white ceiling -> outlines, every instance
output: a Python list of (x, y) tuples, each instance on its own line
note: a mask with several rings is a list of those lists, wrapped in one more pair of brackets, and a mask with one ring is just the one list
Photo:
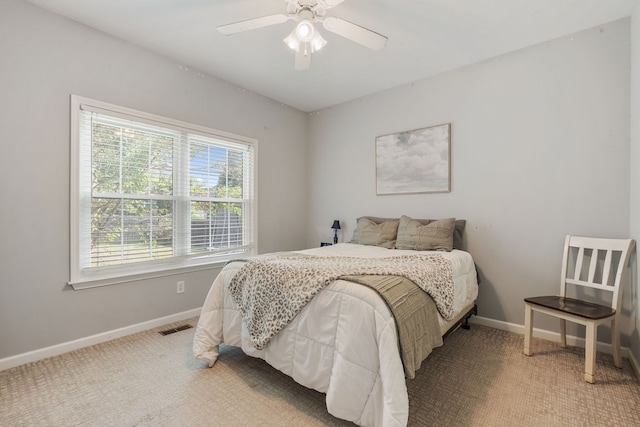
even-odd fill
[(312, 111), (427, 77), (508, 52), (629, 16), (640, 0), (348, 0), (327, 12), (327, 16), (336, 16), (369, 28), (388, 37), (388, 44), (380, 51), (373, 51), (326, 31), (320, 31), (328, 43), (320, 52), (313, 54), (311, 68), (305, 71), (294, 71), (294, 55), (282, 41), (296, 24), (292, 21), (226, 37), (216, 30), (217, 26), (257, 17), (285, 12), (286, 2), (282, 0), (26, 0), (32, 3), (119, 38), (174, 59), (181, 65), (213, 75), (253, 92), (307, 112)]

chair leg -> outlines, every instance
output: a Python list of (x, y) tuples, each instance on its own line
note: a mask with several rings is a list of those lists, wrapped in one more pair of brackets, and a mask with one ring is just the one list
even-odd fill
[(525, 303), (525, 326), (524, 347), (523, 351), (525, 355), (530, 356), (532, 355), (530, 348), (531, 339), (533, 326), (533, 311), (531, 307), (528, 303)]
[(566, 347), (566, 320), (564, 319), (560, 319), (560, 344), (562, 347)]
[(586, 337), (585, 350), (585, 371), (584, 378), (586, 382), (593, 383), (595, 382), (594, 370), (595, 366), (596, 352), (596, 333), (597, 331), (595, 323), (586, 323), (586, 332), (585, 339)]
[(620, 346), (620, 335), (618, 323), (615, 318), (612, 319), (611, 326), (612, 348), (614, 364), (617, 368), (622, 368), (622, 362)]

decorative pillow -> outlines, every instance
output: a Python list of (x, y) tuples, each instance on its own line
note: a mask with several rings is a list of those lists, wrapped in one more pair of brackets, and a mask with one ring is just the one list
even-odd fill
[[(464, 229), (466, 224), (466, 220), (462, 219), (455, 219), (455, 226), (453, 234), (453, 249), (462, 249), (462, 238)], [(375, 223), (378, 224), (388, 221), (398, 221), (398, 218), (386, 218), (366, 216), (361, 218), (365, 218), (369, 219)], [(430, 219), (413, 219), (419, 222), (423, 225), (426, 225), (433, 222), (438, 220)]]
[(425, 225), (418, 221), (403, 215), (400, 219), (396, 244), (396, 249), (421, 250), (430, 250), (451, 251), (453, 248), (453, 233), (455, 226), (455, 219), (451, 218), (433, 221)]
[(387, 221), (379, 224), (367, 218), (363, 217), (358, 219), (357, 225), (352, 238), (351, 243), (356, 243), (366, 245), (370, 245), (379, 246), (387, 248), (394, 248), (399, 222), (398, 220)]

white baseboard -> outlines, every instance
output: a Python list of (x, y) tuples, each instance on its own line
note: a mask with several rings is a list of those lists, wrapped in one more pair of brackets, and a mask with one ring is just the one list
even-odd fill
[(629, 359), (637, 377), (640, 382), (640, 366), (639, 362), (635, 359), (634, 354), (631, 352), (629, 352)]
[[(468, 320), (472, 323), (497, 329), (503, 330), (520, 334), (524, 334), (524, 325), (520, 325), (479, 316), (473, 316)], [(621, 356), (629, 360), (638, 379), (640, 382), (640, 362), (635, 358), (633, 353), (626, 347), (621, 347)], [(545, 330), (534, 328), (533, 335), (535, 337), (558, 342), (560, 341), (560, 334), (556, 332), (552, 332)], [(567, 345), (585, 347), (585, 339), (567, 335)], [(599, 342), (597, 344), (597, 350), (605, 353), (612, 354), (612, 348), (610, 344)]]
[[(524, 334), (524, 325), (515, 324), (479, 316), (472, 316), (469, 320), (471, 323), (525, 335)], [(534, 328), (533, 333), (534, 337), (556, 342), (560, 342), (560, 333)], [(567, 345), (571, 346), (584, 347), (585, 345), (585, 339), (583, 338), (567, 335)], [(612, 354), (612, 348), (611, 344), (597, 342), (597, 351)], [(627, 347), (621, 347), (621, 357), (628, 358), (631, 353)], [(638, 372), (636, 369), (636, 375)]]
[(201, 311), (201, 307), (183, 312), (128, 326), (98, 334), (63, 343), (0, 359), (0, 371), (8, 369), (28, 363), (59, 355), (68, 352), (93, 345), (147, 330), (170, 323), (176, 322), (198, 316)]
[[(95, 335), (9, 357), (0, 360), (0, 371), (8, 369), (28, 363), (59, 355), (68, 352), (147, 330), (170, 323), (181, 321), (198, 316), (202, 308), (198, 308), (125, 327)], [(479, 316), (473, 316), (469, 319), (471, 323), (516, 333), (524, 334), (524, 326)], [(622, 356), (629, 359), (638, 379), (640, 380), (640, 364), (626, 346), (621, 348)], [(534, 328), (534, 337), (559, 342), (559, 333)], [(572, 336), (567, 336), (567, 345), (584, 346), (584, 339)], [(612, 352), (611, 345), (598, 342), (596, 350), (611, 354)]]

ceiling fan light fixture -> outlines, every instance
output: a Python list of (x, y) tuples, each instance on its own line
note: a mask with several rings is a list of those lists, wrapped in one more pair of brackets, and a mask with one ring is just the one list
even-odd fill
[(296, 27), (284, 40), (285, 44), (291, 49), (298, 52), (303, 48), (305, 56), (311, 53), (316, 52), (323, 48), (327, 43), (325, 39), (320, 34), (309, 20), (302, 20)]
[(295, 27), (283, 41), (290, 49), (296, 52), (295, 70), (307, 70), (310, 66), (311, 54), (319, 51), (328, 43), (318, 32), (315, 27), (316, 24), (321, 25), (325, 30), (374, 50), (380, 50), (386, 45), (387, 37), (361, 26), (337, 17), (326, 16), (326, 11), (340, 4), (345, 0), (284, 0), (287, 4), (286, 14), (275, 14), (219, 26), (217, 28), (219, 32), (225, 35), (230, 35), (246, 31), (278, 24), (293, 20), (297, 22)]
[(312, 52), (316, 52), (323, 48), (327, 43), (327, 41), (317, 32), (315, 32), (315, 34), (313, 38), (310, 43), (312, 48)]
[(295, 33), (299, 41), (304, 43), (309, 42), (314, 38), (315, 33), (315, 29), (311, 21), (305, 19), (299, 22), (296, 27)]
[(296, 30), (294, 29), (283, 41), (289, 48), (295, 51), (298, 51), (300, 47), (300, 42), (298, 38), (296, 36)]

